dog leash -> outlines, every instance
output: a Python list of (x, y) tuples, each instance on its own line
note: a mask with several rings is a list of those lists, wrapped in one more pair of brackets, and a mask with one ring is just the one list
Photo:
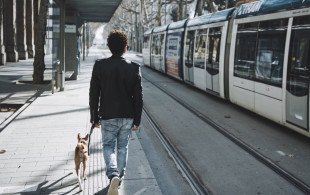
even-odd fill
[(91, 135), (95, 127), (95, 123), (93, 124), (92, 125), (90, 131), (88, 143), (88, 155), (90, 155), (90, 151), (89, 148), (91, 140)]

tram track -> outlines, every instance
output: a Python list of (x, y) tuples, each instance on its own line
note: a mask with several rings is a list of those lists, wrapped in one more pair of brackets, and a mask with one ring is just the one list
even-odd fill
[(183, 159), (177, 149), (174, 147), (163, 133), (162, 129), (159, 126), (156, 121), (153, 120), (151, 115), (145, 107), (143, 107), (143, 113), (145, 116), (148, 122), (153, 129), (165, 148), (178, 166), (180, 170), (189, 182), (193, 189), (199, 194), (203, 195), (204, 194), (209, 195), (213, 194), (204, 185), (201, 181), (197, 175), (191, 168), (189, 164), (185, 161)]
[[(186, 103), (181, 99), (176, 96), (155, 82), (152, 81), (144, 75), (142, 74), (143, 78), (156, 87), (161, 91), (170, 97), (182, 106), (200, 119), (207, 124), (213, 127), (217, 131), (223, 135), (259, 161), (289, 182), (305, 193), (310, 195), (310, 187), (304, 182), (283, 168), (278, 165), (270, 159), (262, 154), (246, 143), (237, 137), (228, 130), (223, 127), (205, 115), (203, 114), (193, 107)], [(166, 140), (162, 143), (169, 145), (173, 153), (174, 151), (173, 157), (179, 160), (175, 160), (182, 169), (184, 168), (184, 172), (188, 172), (188, 179), (195, 188), (199, 194), (210, 194), (210, 191), (205, 187), (201, 187), (203, 185), (196, 173), (193, 172), (189, 164), (183, 161), (181, 155), (175, 148), (168, 140), (162, 132), (159, 127), (154, 120), (153, 121), (151, 116), (144, 107), (144, 112), (149, 122), (156, 132), (156, 134), (160, 135), (161, 139)], [(185, 165), (181, 166), (178, 161)], [(168, 150), (166, 146), (165, 147), (170, 153), (170, 149)], [(163, 143), (167, 141), (169, 143)]]

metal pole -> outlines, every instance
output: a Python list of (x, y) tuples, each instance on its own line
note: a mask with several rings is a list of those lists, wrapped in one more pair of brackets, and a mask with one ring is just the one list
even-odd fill
[(84, 20), (83, 29), (83, 47), (82, 45), (83, 49), (82, 47), (83, 51), (83, 62), (85, 59), (85, 55), (86, 41), (86, 24)]
[(86, 50), (87, 48), (86, 52), (86, 56), (88, 57), (90, 44), (90, 37), (89, 39), (90, 35), (90, 27), (89, 23), (86, 23), (86, 33), (87, 31), (86, 37), (86, 41), (87, 45)]
[(225, 0), (226, 5), (226, 9), (228, 9), (228, 6), (229, 0)]
[(60, 77), (60, 91), (64, 91), (64, 83), (65, 79), (64, 75), (65, 69), (65, 0), (61, 0), (60, 3), (60, 36), (59, 43), (60, 41), (59, 48), (60, 68), (59, 73), (58, 73)]

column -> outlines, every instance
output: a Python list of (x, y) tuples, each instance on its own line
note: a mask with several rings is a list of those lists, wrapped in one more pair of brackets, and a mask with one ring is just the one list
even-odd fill
[(26, 0), (26, 40), (28, 55), (29, 58), (33, 58), (34, 56), (34, 16), (33, 11), (34, 13), (33, 6), (33, 0)]
[(63, 1), (60, 1), (60, 30), (59, 47), (60, 70), (61, 71), (60, 78), (61, 76), (59, 85), (60, 87), (60, 91), (64, 91), (65, 79), (65, 17), (66, 11), (65, 0), (61, 0)]
[(16, 50), (16, 25), (15, 27), (16, 21), (16, 0), (4, 0), (4, 4), (5, 10), (4, 8), (5, 18), (5, 28), (4, 26), (5, 34), (5, 45), (7, 57), (7, 61), (10, 62), (17, 62), (18, 60), (18, 53)]
[(34, 27), (34, 46), (36, 43), (37, 35), (36, 35), (38, 31), (38, 23), (39, 7), (39, 0), (34, 0), (33, 3), (33, 23), (34, 21), (33, 25), (34, 23), (33, 29)]
[(26, 41), (26, 4), (25, 0), (17, 0), (16, 3), (16, 21), (17, 37), (16, 37), (18, 56), (19, 54), (19, 60), (24, 60), (28, 59), (28, 55)]
[(77, 47), (78, 49), (77, 40), (77, 28), (76, 28), (78, 13), (74, 10), (66, 10), (66, 16), (65, 21), (66, 25), (65, 30), (65, 72), (73, 73), (68, 79), (73, 80), (77, 80), (78, 72), (78, 67), (79, 69), (77, 54), (78, 54)]
[(3, 28), (4, 24), (3, 26), (3, 14), (4, 16), (3, 9), (3, 0), (0, 0), (0, 65), (4, 65), (6, 62), (6, 56), (3, 38), (4, 38), (3, 33), (4, 29)]

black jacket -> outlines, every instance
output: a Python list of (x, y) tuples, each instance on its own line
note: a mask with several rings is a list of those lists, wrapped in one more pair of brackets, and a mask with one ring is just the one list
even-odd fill
[(140, 124), (143, 104), (140, 66), (133, 62), (131, 62), (120, 56), (113, 55), (112, 57), (96, 61), (94, 65), (90, 84), (89, 101), (91, 116), (91, 123), (98, 123), (100, 116), (102, 120), (116, 118), (134, 118), (133, 124), (139, 126)]

